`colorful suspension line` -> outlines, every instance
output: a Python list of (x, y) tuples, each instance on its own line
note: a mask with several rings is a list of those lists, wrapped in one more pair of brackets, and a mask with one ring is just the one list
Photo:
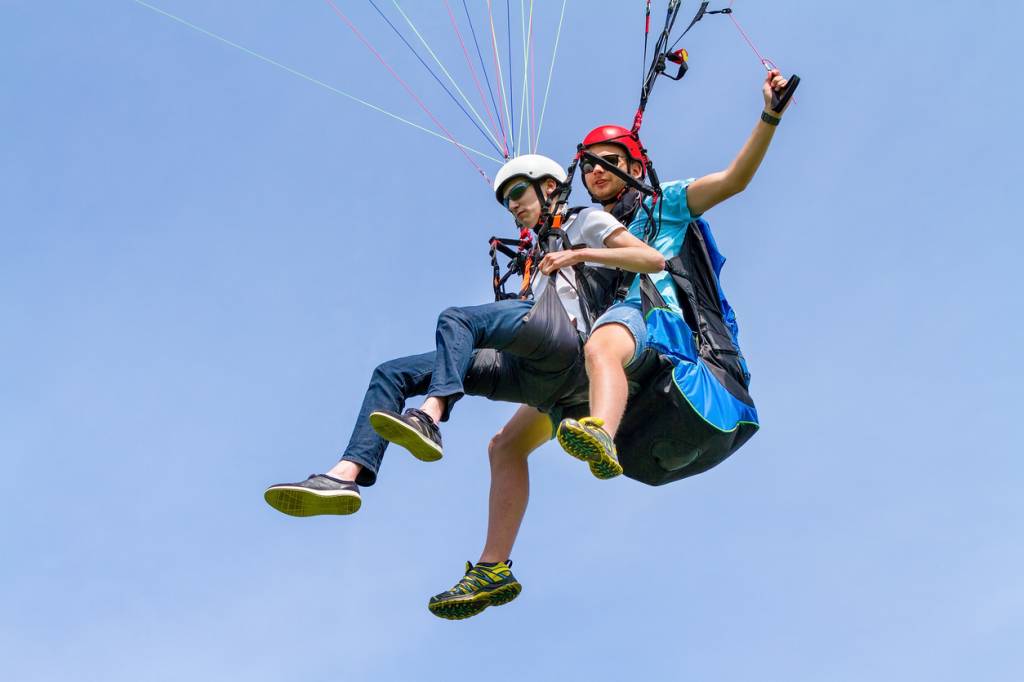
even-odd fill
[(450, 141), (454, 144), (477, 171), (488, 185), (492, 183), (485, 171), (463, 150), (462, 146), (450, 132), (440, 122), (408, 85), (366, 39), (349, 19), (337, 6), (332, 0), (325, 0), (360, 40), (377, 58), (431, 119), (438, 128), (442, 130)]
[(509, 159), (509, 153), (507, 141), (504, 132), (496, 122), (487, 103), (482, 86), (477, 75), (457, 22), (449, 4), (448, 0), (443, 0), (454, 30), (458, 39), (472, 77), (481, 99), (481, 102), (493, 129), (497, 129), (501, 130), (504, 157)]
[(482, 53), (467, 4), (466, 0), (462, 0), (463, 7), (468, 21), (481, 68), (481, 72), (483, 73), (492, 105), (493, 106), (499, 129), (501, 130), (505, 148), (506, 160), (509, 156), (508, 139), (504, 126), (502, 124), (501, 114), (494, 97), (493, 87), (489, 79), (488, 71), (484, 64)]
[(478, 129), (490, 136), (496, 149), (501, 153), (500, 142), (495, 134), (488, 126), (440, 59), (411, 19), (402, 8), (397, 0), (392, 0), (395, 7), (431, 57), (438, 66), (480, 124), (485, 130)]
[[(502, 153), (501, 149), (497, 142), (481, 128), (465, 108), (459, 102), (451, 91), (447, 87), (419, 54), (373, 0), (367, 0), (371, 5), (399, 38), (455, 104), (494, 148), (498, 155)], [(333, 0), (327, 0), (330, 5), (334, 6)]]
[(188, 21), (182, 18), (141, 0), (130, 0), (136, 4), (174, 21), (190, 29), (249, 55), (266, 63), (335, 94), (339, 95), (399, 122), (442, 140), (453, 143), (460, 149), (496, 163), (501, 163), (501, 160), (481, 151), (463, 144), (400, 116), (286, 65)]
[(503, 76), (496, 32), (494, 24), (492, 0), (487, 0), (488, 4), (488, 13), (491, 32), (493, 52), (495, 60), (495, 68), (498, 79), (498, 87), (505, 115), (506, 128), (508, 132), (508, 137), (513, 144), (512, 155), (515, 156), (514, 141), (514, 130), (512, 126), (510, 118), (511, 114), (508, 101), (505, 96), (505, 92)]
[(565, 15), (567, 0), (563, 0), (559, 22), (555, 38), (553, 51), (542, 104), (535, 142), (535, 152), (539, 145), (539, 141), (542, 128), (548, 100), (555, 62), (557, 57), (559, 42)]
[(511, 25), (510, 0), (506, 0), (506, 20), (507, 46), (509, 65), (509, 100), (511, 116), (511, 133), (514, 145), (513, 156), (517, 156), (519, 151), (518, 147), (515, 142), (515, 120), (514, 116), (515, 112), (514, 91), (514, 78), (513, 63), (511, 47)]
[(530, 33), (530, 38), (529, 42), (530, 50), (530, 93), (531, 105), (530, 128), (530, 136), (533, 141), (532, 149), (536, 154), (536, 138), (535, 134), (536, 116), (536, 70), (535, 47), (535, 39), (533, 27), (533, 4), (531, 0)]
[[(528, 109), (527, 108), (528, 101), (529, 51), (528, 45), (529, 41), (526, 16), (525, 0), (520, 0), (521, 17), (521, 29), (523, 56), (524, 60), (523, 67), (523, 78), (521, 94), (520, 115), (517, 149), (521, 151), (524, 147), (522, 141), (525, 128), (528, 137), (529, 123)], [(530, 147), (530, 142), (528, 138), (524, 149), (528, 152)]]

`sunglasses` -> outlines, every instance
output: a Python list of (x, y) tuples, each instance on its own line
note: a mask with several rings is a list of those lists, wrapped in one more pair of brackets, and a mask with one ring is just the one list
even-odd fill
[[(598, 155), (599, 158), (617, 168), (624, 157), (620, 154), (610, 153), (611, 154)], [(584, 174), (588, 174), (594, 171), (596, 165), (592, 163), (585, 163), (583, 170)]]
[(503, 204), (507, 210), (511, 201), (518, 201), (531, 186), (529, 182), (521, 181), (512, 186), (505, 195), (503, 200)]

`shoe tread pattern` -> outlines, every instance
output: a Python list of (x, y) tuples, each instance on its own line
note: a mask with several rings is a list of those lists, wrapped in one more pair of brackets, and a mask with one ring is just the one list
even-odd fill
[(617, 460), (608, 454), (600, 441), (581, 426), (563, 423), (558, 430), (557, 437), (559, 443), (568, 454), (588, 463), (591, 472), (596, 478), (605, 480), (619, 476), (623, 473), (623, 469)]
[(369, 417), (370, 423), (375, 432), (382, 438), (406, 449), (415, 457), (421, 461), (430, 462), (440, 460), (443, 454), (439, 447), (412, 427), (396, 417), (380, 412), (374, 412)]
[(499, 587), (490, 591), (482, 591), (472, 594), (436, 601), (431, 601), (428, 605), (429, 610), (436, 616), (450, 620), (460, 620), (469, 618), (477, 615), (490, 606), (499, 606), (509, 603), (520, 595), (522, 588), (519, 582), (513, 582)]
[(265, 499), (268, 504), (282, 513), (297, 517), (306, 517), (320, 515), (348, 515), (357, 512), (361, 506), (361, 499), (358, 495), (348, 494), (325, 495), (312, 492), (298, 487), (291, 488), (281, 486), (268, 489), (265, 493)]

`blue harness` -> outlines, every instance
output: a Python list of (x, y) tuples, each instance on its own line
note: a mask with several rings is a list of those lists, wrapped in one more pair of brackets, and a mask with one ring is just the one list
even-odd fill
[(641, 274), (641, 299), (649, 336), (647, 357), (636, 378), (641, 386), (631, 399), (616, 439), (625, 475), (651, 485), (659, 485), (704, 472), (724, 460), (752, 437), (759, 427), (757, 412), (748, 390), (750, 375), (739, 347), (736, 317), (720, 286), (719, 276), (725, 261), (706, 222), (701, 219), (690, 222), (679, 254), (668, 261), (666, 268), (672, 278), (681, 310), (670, 309), (650, 279)]

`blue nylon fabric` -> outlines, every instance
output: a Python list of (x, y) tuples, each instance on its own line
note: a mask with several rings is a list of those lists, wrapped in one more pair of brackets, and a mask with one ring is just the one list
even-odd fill
[[(673, 375), (677, 387), (694, 409), (715, 428), (727, 432), (735, 430), (740, 422), (759, 423), (756, 408), (739, 400), (725, 389), (701, 359), (694, 341), (693, 332), (683, 317), (671, 276), (667, 273), (658, 273), (650, 277), (668, 306), (650, 311), (646, 319), (648, 332), (648, 346), (670, 359), (674, 366)], [(676, 256), (682, 246), (689, 224), (695, 221), (705, 242), (714, 275), (721, 313), (737, 350), (739, 350), (739, 330), (734, 311), (726, 298), (719, 279), (726, 259), (719, 249), (709, 224), (704, 220), (690, 213), (686, 190), (692, 180), (663, 183), (662, 206), (654, 211), (656, 220), (660, 217), (659, 233), (652, 246), (668, 259)], [(630, 232), (641, 238), (647, 221), (647, 215), (641, 210), (629, 226)], [(639, 278), (636, 278), (626, 299), (626, 303), (640, 303)], [(750, 376), (741, 354), (740, 360), (744, 373)], [(644, 202), (650, 205), (649, 197)]]
[(756, 408), (741, 401), (726, 390), (699, 357), (691, 329), (680, 314), (664, 308), (657, 308), (649, 312), (647, 317), (648, 345), (667, 358), (674, 364), (673, 376), (677, 387), (694, 409), (710, 424), (720, 431), (727, 432), (735, 430), (740, 422), (759, 424)]

